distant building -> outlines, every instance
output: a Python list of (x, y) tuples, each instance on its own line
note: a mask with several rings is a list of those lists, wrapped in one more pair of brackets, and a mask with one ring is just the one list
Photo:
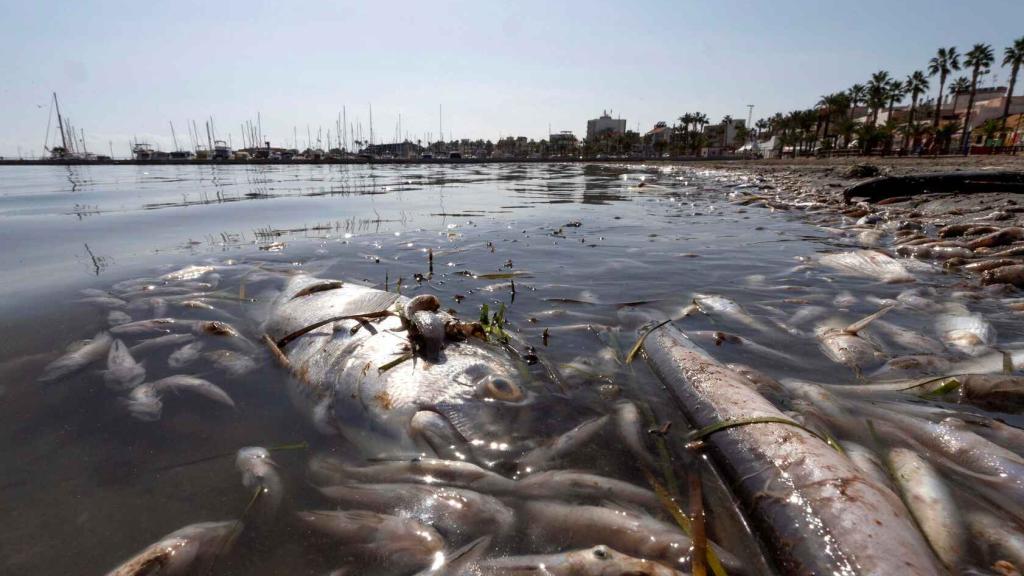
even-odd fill
[(400, 158), (419, 157), (426, 149), (410, 141), (405, 141), (399, 143), (377, 144), (366, 146), (359, 154), (383, 158), (391, 157), (394, 158)]
[(551, 154), (558, 155), (566, 155), (574, 153), (578, 146), (578, 141), (575, 135), (570, 131), (563, 131), (558, 133), (550, 134), (548, 141)]
[(744, 142), (738, 142), (736, 135), (737, 128), (745, 127), (745, 121), (741, 119), (730, 119), (729, 123), (724, 121), (718, 124), (704, 126), (704, 135), (707, 143), (703, 151), (703, 156), (717, 156), (734, 153), (736, 149), (744, 144)]
[(668, 146), (671, 141), (672, 129), (668, 126), (666, 122), (658, 121), (651, 130), (644, 134), (643, 139), (644, 150), (649, 154), (654, 153), (660, 154), (666, 151)]
[(587, 134), (586, 138), (588, 142), (593, 142), (597, 140), (600, 135), (616, 135), (623, 134), (626, 130), (626, 120), (621, 118), (617, 119), (612, 118), (605, 110), (600, 118), (589, 120), (587, 124)]

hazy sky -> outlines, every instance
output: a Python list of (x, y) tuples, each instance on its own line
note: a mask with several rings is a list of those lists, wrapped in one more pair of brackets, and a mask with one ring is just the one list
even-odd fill
[[(585, 134), (586, 121), (608, 108), (644, 131), (659, 119), (669, 121), (688, 111), (703, 111), (716, 121), (727, 114), (746, 119), (746, 104), (755, 104), (754, 118), (814, 104), (820, 94), (843, 89), (883, 67), (900, 77), (925, 66), (939, 45), (957, 45), (963, 52), (974, 42), (991, 43), (999, 54), (1013, 38), (1024, 36), (1024, 4), (1021, 0), (951, 1), (924, 0), (794, 1), (749, 2), (729, 1), (473, 1), (273, 2), (223, 0), (143, 2), (0, 0), (0, 156), (41, 151), (46, 130), (51, 90), (58, 92), (63, 112), (84, 132), (90, 150), (126, 155), (131, 136), (171, 149), (170, 120), (186, 143), (186, 120), (214, 117), (219, 135), (239, 146), (240, 123), (261, 113), (265, 135), (276, 145), (291, 145), (294, 126), (304, 147), (307, 125), (333, 131), (336, 117), (345, 104), (350, 123), (361, 122), (366, 135), (371, 102), (376, 140), (392, 140), (400, 113), (404, 132), (415, 140), (438, 132), (438, 105), (444, 105), (444, 131), (458, 138), (491, 138), (512, 134), (543, 138), (549, 128)], [(985, 81), (1006, 83), (1008, 71), (997, 69)]]

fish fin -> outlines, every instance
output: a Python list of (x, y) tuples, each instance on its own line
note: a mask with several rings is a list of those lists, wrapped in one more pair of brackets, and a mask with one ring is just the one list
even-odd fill
[(445, 562), (440, 572), (428, 569), (416, 575), (419, 576), (429, 574), (442, 574), (450, 576), (474, 573), (468, 570), (472, 565), (477, 563), (490, 548), (493, 539), (492, 535), (486, 535), (472, 541), (461, 547), (446, 554)]
[(894, 305), (887, 305), (860, 320), (849, 325), (842, 331), (852, 335), (857, 335), (857, 333), (867, 327), (870, 323), (886, 314), (896, 306)]

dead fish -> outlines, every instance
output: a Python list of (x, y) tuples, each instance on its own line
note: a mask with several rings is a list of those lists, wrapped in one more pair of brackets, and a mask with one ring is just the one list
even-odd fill
[(202, 341), (195, 341), (185, 345), (171, 353), (168, 359), (168, 365), (172, 368), (179, 369), (195, 361), (199, 356), (200, 352), (204, 345)]
[(217, 350), (204, 353), (203, 357), (212, 363), (214, 366), (223, 371), (230, 377), (238, 377), (243, 376), (251, 372), (257, 368), (257, 364), (255, 360), (244, 354), (235, 351), (225, 350)]
[(350, 484), (322, 487), (319, 491), (330, 500), (346, 508), (393, 514), (414, 519), (436, 528), (450, 540), (463, 535), (490, 534), (499, 537), (508, 536), (514, 525), (513, 511), (495, 497), (470, 490), (446, 486), (435, 486), (423, 484), (382, 484)]
[(241, 522), (235, 521), (197, 523), (186, 526), (165, 536), (116, 568), (109, 572), (106, 576), (183, 576), (196, 573), (209, 568), (209, 564), (219, 555), (229, 550), (242, 526)]
[(260, 490), (256, 497), (256, 504), (264, 515), (273, 516), (279, 508), (283, 497), (283, 483), (277, 471), (277, 465), (271, 458), (268, 450), (262, 447), (244, 447), (237, 452), (235, 463), (237, 468), (241, 472), (243, 486), (253, 492)]
[(96, 305), (102, 308), (113, 309), (124, 309), (128, 304), (128, 302), (120, 298), (108, 295), (103, 296), (93, 296), (81, 299), (79, 302)]
[(158, 318), (166, 316), (167, 308), (167, 303), (165, 299), (160, 297), (148, 297), (134, 300), (130, 302), (127, 308), (130, 311), (140, 311), (138, 312), (150, 311), (153, 316)]
[(599, 432), (603, 429), (609, 420), (609, 416), (602, 416), (584, 422), (566, 433), (562, 434), (530, 451), (517, 460), (517, 468), (523, 475), (548, 468), (555, 464), (568, 454), (574, 452), (587, 443)]
[(481, 492), (493, 494), (513, 493), (517, 482), (469, 462), (428, 458), (418, 458), (414, 460), (399, 460), (363, 466), (351, 466), (334, 457), (322, 453), (312, 457), (308, 463), (310, 480), (319, 485), (332, 485), (354, 483), (407, 483), (441, 485), (472, 489)]
[(969, 242), (967, 246), (972, 249), (976, 249), (982, 247), (991, 247), (1000, 246), (1024, 239), (1024, 228), (1018, 227), (1007, 227), (991, 233)]
[(183, 307), (192, 309), (215, 310), (215, 307), (201, 300), (195, 299), (188, 299), (190, 300), (185, 300), (178, 303)]
[(163, 347), (178, 346), (192, 341), (196, 338), (191, 334), (168, 334), (143, 341), (131, 347), (130, 351), (135, 354), (144, 354)]
[(160, 419), (163, 407), (162, 396), (169, 391), (177, 392), (184, 391), (192, 392), (233, 408), (235, 404), (228, 394), (224, 390), (208, 381), (197, 377), (182, 375), (176, 375), (140, 385), (133, 389), (128, 398), (124, 400), (125, 407), (133, 417), (143, 421), (155, 421)]
[(113, 310), (109, 312), (107, 319), (108, 325), (111, 327), (129, 323), (133, 320), (127, 313), (119, 310)]
[(821, 264), (838, 271), (853, 275), (870, 278), (887, 283), (913, 282), (915, 279), (901, 263), (881, 252), (870, 250), (859, 250), (859, 251), (835, 253), (823, 255), (818, 259)]
[(116, 336), (134, 336), (161, 333), (169, 333), (176, 330), (178, 331), (187, 330), (190, 326), (177, 322), (174, 318), (156, 318), (131, 322), (111, 328), (111, 333)]
[(812, 321), (823, 316), (829, 312), (829, 310), (822, 306), (803, 306), (790, 317), (789, 323), (794, 326), (798, 326), (805, 323)]
[(200, 278), (206, 274), (215, 270), (215, 267), (206, 265), (190, 265), (178, 270), (160, 276), (159, 279), (166, 282), (173, 282), (190, 280), (194, 280)]
[(987, 285), (990, 284), (1011, 284), (1019, 288), (1024, 287), (1024, 264), (1016, 264), (1001, 267), (985, 271), (982, 276), (982, 283)]
[(886, 234), (880, 230), (865, 230), (858, 233), (857, 240), (861, 245), (868, 247), (878, 247)]
[(949, 347), (972, 356), (976, 356), (988, 350), (996, 341), (996, 333), (994, 327), (979, 314), (951, 315), (946, 314), (939, 317), (936, 322), (936, 328), (943, 342)]
[(316, 510), (297, 513), (299, 520), (306, 526), (335, 540), (343, 552), (379, 562), (393, 570), (405, 572), (425, 567), (437, 560), (439, 555), (443, 561), (444, 542), (440, 535), (431, 527), (411, 518), (403, 518), (366, 511), (332, 511)]
[(129, 390), (140, 384), (145, 380), (146, 372), (145, 368), (134, 359), (127, 347), (121, 340), (117, 339), (111, 345), (107, 358), (107, 369), (103, 374), (106, 385), (110, 388), (116, 390)]
[(815, 331), (821, 349), (830, 359), (859, 373), (866, 366), (876, 363), (885, 359), (886, 355), (877, 348), (874, 344), (857, 334), (867, 326), (893, 308), (885, 307), (878, 311), (844, 328), (838, 328), (826, 325), (819, 326)]
[[(678, 527), (649, 516), (607, 506), (572, 505), (554, 501), (532, 500), (521, 504), (520, 524), (528, 538), (542, 546), (548, 546), (557, 542), (559, 546), (580, 547), (592, 546), (604, 542), (611, 542), (626, 554), (652, 559), (683, 570), (688, 570), (691, 563), (690, 555), (692, 542)], [(729, 573), (739, 572), (737, 560), (730, 554), (710, 543)]]
[(853, 442), (845, 441), (840, 443), (845, 453), (856, 466), (870, 479), (882, 486), (893, 489), (890, 477), (885, 466), (875, 453), (862, 445)]
[(960, 384), (957, 391), (962, 401), (981, 406), (1005, 410), (1006, 406), (1021, 406), (1024, 402), (1024, 376), (1019, 376), (1007, 374), (970, 374), (956, 377)]
[(950, 489), (941, 478), (937, 470), (921, 456), (910, 450), (903, 448), (897, 448), (889, 451), (887, 458), (892, 474), (901, 491), (903, 498), (922, 531), (944, 565), (955, 573), (966, 548), (966, 536), (959, 510), (954, 501)]
[(838, 308), (848, 308), (854, 306), (859, 300), (850, 292), (844, 290), (835, 296), (832, 302), (833, 305)]
[(1017, 525), (986, 511), (979, 509), (969, 511), (966, 515), (966, 523), (974, 544), (980, 548), (985, 557), (991, 561), (1006, 560), (1013, 563), (1018, 569), (1024, 566), (1024, 531)]
[(923, 354), (942, 354), (945, 350), (944, 345), (939, 341), (919, 333), (882, 320), (875, 320), (868, 329), (872, 333), (877, 333), (885, 336), (885, 339), (906, 351)]
[(92, 339), (61, 356), (46, 366), (38, 380), (42, 382), (50, 382), (72, 374), (99, 360), (107, 355), (113, 342), (111, 335), (107, 332), (100, 332)]
[(655, 493), (647, 489), (625, 481), (589, 473), (569, 470), (551, 470), (530, 475), (508, 486), (511, 494), (535, 498), (546, 498), (555, 493), (570, 499), (619, 502), (638, 505), (653, 510), (659, 509), (660, 503)]
[(587, 549), (543, 555), (511, 556), (485, 560), (474, 565), (468, 570), (457, 574), (488, 576), (642, 576), (684, 576), (682, 573), (650, 560), (632, 557), (602, 545)]
[(907, 308), (920, 311), (932, 313), (942, 310), (942, 305), (935, 303), (933, 299), (921, 296), (917, 290), (907, 290), (900, 293), (896, 299), (900, 304)]
[(976, 261), (964, 265), (963, 269), (970, 272), (979, 273), (1008, 266), (1017, 265), (1022, 263), (1020, 259), (1010, 258), (988, 258)]
[(798, 361), (796, 358), (785, 353), (770, 347), (762, 345), (750, 339), (733, 334), (721, 331), (691, 331), (690, 334), (694, 340), (709, 344), (716, 346), (733, 345), (743, 347), (745, 351), (782, 362), (793, 363)]
[(701, 312), (713, 316), (720, 316), (737, 323), (745, 325), (759, 331), (765, 331), (765, 326), (756, 320), (736, 302), (723, 296), (707, 294), (695, 294), (692, 302), (698, 306)]

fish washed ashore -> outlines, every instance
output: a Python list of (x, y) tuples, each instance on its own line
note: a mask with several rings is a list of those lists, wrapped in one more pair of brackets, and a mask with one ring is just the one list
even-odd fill
[[(986, 191), (985, 213), (999, 230), (954, 235), (964, 246), (922, 244), (932, 253), (901, 253), (903, 236), (937, 237), (940, 226), (975, 225), (977, 195), (911, 196), (852, 200), (869, 170), (825, 162), (787, 165), (569, 164), (464, 167), (136, 169), (124, 166), (49, 173), (17, 185), (24, 196), (3, 214), (16, 230), (38, 221), (85, 243), (86, 282), (70, 268), (63, 283), (26, 261), (12, 266), (22, 290), (9, 292), (9, 342), (0, 347), (0, 474), (11, 522), (0, 533), (0, 573), (200, 574), (564, 575), (1012, 574), (1024, 565), (1024, 329), (1013, 311), (1024, 302), (1013, 284), (984, 284), (983, 271), (969, 271), (991, 249), (1015, 249), (1015, 194)], [(41, 198), (56, 206), (89, 201), (95, 210), (44, 214), (19, 208)], [(923, 160), (898, 160), (879, 167), (895, 175), (934, 170)], [(226, 222), (241, 232), (173, 248)], [(963, 168), (1000, 175), (1014, 166), (980, 163)], [(146, 222), (141, 238), (110, 224)], [(62, 244), (48, 239), (38, 254), (59, 256)], [(218, 189), (213, 202), (193, 198), (206, 185)], [(963, 264), (934, 254), (957, 248)]]

